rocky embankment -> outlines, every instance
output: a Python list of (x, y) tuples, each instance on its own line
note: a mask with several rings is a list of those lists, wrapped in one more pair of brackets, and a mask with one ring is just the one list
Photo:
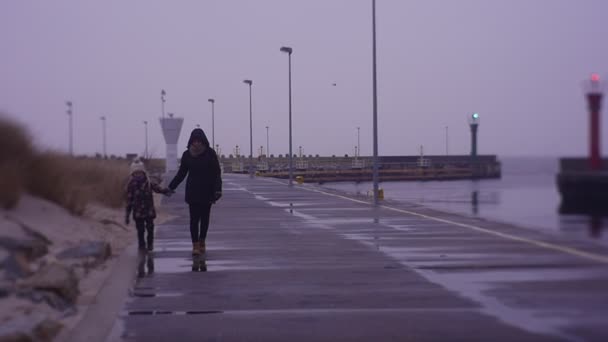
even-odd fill
[(134, 226), (126, 227), (122, 222), (124, 218), (122, 210), (89, 205), (83, 216), (74, 216), (58, 205), (30, 196), (24, 196), (16, 207), (10, 210), (0, 210), (0, 287), (0, 342), (11, 341), (52, 341), (76, 325), (111, 272), (112, 261), (135, 239)]

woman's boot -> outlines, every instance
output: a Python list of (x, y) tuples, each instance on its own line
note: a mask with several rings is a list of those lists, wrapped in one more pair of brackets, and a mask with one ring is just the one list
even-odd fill
[(192, 255), (199, 255), (200, 253), (200, 246), (199, 242), (193, 242), (193, 246)]
[(205, 254), (206, 250), (206, 246), (205, 241), (201, 241), (199, 244), (199, 250), (201, 254)]

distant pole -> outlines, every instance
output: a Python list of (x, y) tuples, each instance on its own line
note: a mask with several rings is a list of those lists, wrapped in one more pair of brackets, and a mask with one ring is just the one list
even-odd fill
[(252, 80), (244, 80), (243, 82), (249, 86), (249, 100), (250, 122), (250, 145), (249, 166), (249, 170), (250, 178), (253, 178), (253, 146), (252, 131), (253, 133), (252, 124)]
[(373, 57), (372, 61), (373, 65), (373, 191), (374, 195), (373, 200), (375, 207), (379, 204), (378, 192), (379, 192), (379, 183), (378, 138), (377, 111), (377, 71), (376, 48), (376, 1), (372, 0), (372, 24), (373, 42), (372, 47), (373, 53)]
[(144, 158), (147, 159), (149, 158), (148, 149), (148, 121), (143, 121), (145, 129), (145, 147)]
[(601, 103), (603, 95), (601, 88), (600, 78), (598, 74), (592, 74), (591, 78), (590, 87), (587, 92), (587, 99), (590, 116), (590, 136), (589, 163), (591, 170), (600, 170), (602, 166), (600, 154), (600, 119)]
[(212, 115), (212, 147), (216, 146), (215, 145), (214, 136), (214, 106), (215, 100), (212, 98), (211, 98), (207, 101), (211, 103)]
[(166, 103), (165, 97), (166, 93), (164, 89), (162, 89), (161, 92), (161, 108), (162, 118), (166, 117), (165, 116), (165, 101)]
[(355, 148), (355, 160), (357, 158), (358, 154), (358, 146), (355, 146), (354, 150)]
[(67, 109), (67, 113), (69, 120), (68, 126), (69, 130), (69, 151), (70, 155), (74, 156), (73, 141), (73, 103), (70, 101), (66, 101)]
[(289, 100), (289, 183), (288, 181), (289, 186), (293, 186), (293, 162), (292, 141), (292, 88), (291, 83), (292, 85), (291, 66), (291, 56), (294, 50), (290, 47), (284, 47), (286, 46), (280, 48), (280, 51), (288, 54), (288, 78)]
[(106, 118), (105, 116), (101, 116), (100, 119), (102, 122), (102, 145), (103, 157), (106, 158), (107, 158), (106, 144)]
[(448, 126), (445, 126), (445, 142), (446, 152), (446, 156), (450, 155), (449, 154), (448, 139), (449, 139)]
[(269, 145), (269, 126), (266, 126), (267, 139), (265, 140), (267, 140), (266, 149), (266, 153), (268, 157), (270, 156)]
[(355, 157), (357, 157), (359, 156), (361, 152), (360, 147), (360, 127), (357, 127), (357, 150), (356, 148), (357, 154), (356, 152)]
[(299, 157), (302, 158), (302, 146), (299, 146)]

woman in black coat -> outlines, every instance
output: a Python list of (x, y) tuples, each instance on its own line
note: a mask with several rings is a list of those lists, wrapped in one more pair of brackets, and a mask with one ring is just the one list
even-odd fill
[(185, 201), (189, 204), (190, 216), (190, 229), (193, 246), (192, 254), (197, 255), (205, 252), (206, 247), (205, 242), (208, 230), (211, 206), (222, 196), (222, 188), (221, 171), (218, 158), (216, 152), (211, 148), (208, 140), (202, 129), (198, 128), (192, 131), (188, 144), (187, 149), (182, 156), (179, 170), (169, 185), (170, 190), (175, 190), (188, 174), (186, 184)]

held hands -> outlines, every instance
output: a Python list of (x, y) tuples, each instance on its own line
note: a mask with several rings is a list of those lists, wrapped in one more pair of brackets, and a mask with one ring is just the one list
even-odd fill
[(169, 188), (168, 188), (164, 189), (164, 190), (163, 194), (169, 197), (175, 193), (175, 191)]

